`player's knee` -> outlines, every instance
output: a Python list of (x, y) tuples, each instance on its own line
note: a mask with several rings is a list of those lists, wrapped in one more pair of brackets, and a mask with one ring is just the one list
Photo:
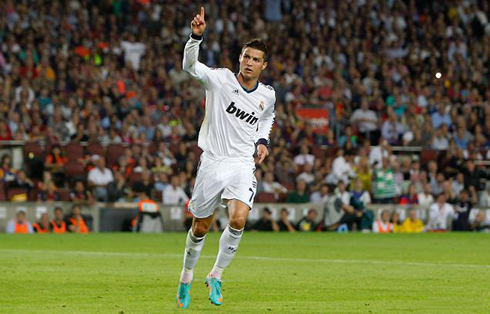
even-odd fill
[(206, 235), (209, 229), (206, 225), (202, 224), (196, 224), (193, 228), (192, 232), (194, 236), (198, 237), (202, 237)]
[(246, 218), (242, 217), (234, 217), (230, 219), (229, 225), (233, 228), (237, 230), (239, 230), (244, 229), (246, 222)]

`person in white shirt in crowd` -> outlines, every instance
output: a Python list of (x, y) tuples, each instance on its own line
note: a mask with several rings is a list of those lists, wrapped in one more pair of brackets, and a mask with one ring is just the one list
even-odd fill
[(346, 151), (344, 157), (344, 150), (340, 149), (338, 153), (338, 157), (333, 161), (332, 166), (332, 171), (327, 177), (327, 183), (338, 184), (341, 180), (347, 185), (350, 183), (351, 179), (355, 177), (356, 175), (352, 165), (353, 159), (353, 155), (351, 151)]
[(434, 132), (434, 135), (431, 142), (431, 147), (436, 150), (447, 150), (449, 146), (449, 140), (443, 134), (442, 130), (442, 126)]
[(275, 194), (275, 198), (278, 199), (280, 194), (287, 194), (288, 191), (287, 188), (282, 185), (278, 182), (274, 180), (274, 176), (273, 172), (266, 172), (264, 179), (262, 182), (263, 187), (263, 191), (269, 193), (273, 193)]
[(464, 188), (464, 176), (461, 172), (456, 175), (456, 179), (452, 181), (452, 190), (457, 196)]
[(381, 219), (373, 223), (372, 230), (375, 233), (392, 233), (393, 231), (393, 225), (390, 221), (390, 211), (388, 210), (384, 210), (381, 214)]
[(296, 178), (296, 181), (298, 181), (302, 180), (308, 184), (309, 185), (311, 185), (315, 180), (315, 176), (313, 173), (313, 165), (309, 163), (306, 163), (304, 166), (303, 172)]
[(356, 126), (362, 137), (370, 139), (371, 144), (374, 144), (374, 138), (379, 138), (379, 129), (378, 122), (379, 120), (377, 114), (373, 110), (369, 110), (369, 105), (367, 99), (363, 97), (362, 99), (360, 108), (355, 110), (350, 118), (350, 122), (355, 126)]
[(370, 164), (376, 166), (381, 167), (383, 158), (388, 158), (393, 161), (392, 154), (392, 150), (390, 144), (385, 140), (380, 138), (380, 142), (378, 146), (375, 146), (370, 149), (369, 154), (369, 160)]
[(329, 189), (327, 184), (322, 184), (319, 191), (317, 191), (311, 194), (310, 198), (310, 202), (324, 204), (327, 200), (329, 196), (328, 193), (329, 193)]
[(423, 187), (423, 192), (417, 194), (420, 208), (424, 209), (428, 209), (434, 202), (434, 199), (431, 193), (431, 185), (427, 183), (425, 183)]
[(487, 182), (487, 189), (481, 192), (479, 205), (486, 208), (490, 208), (490, 182)]
[(301, 145), (300, 154), (295, 157), (294, 160), (294, 164), (299, 166), (303, 166), (307, 163), (314, 165), (315, 157), (314, 155), (310, 154), (308, 146), (306, 142), (305, 142)]
[[(382, 134), (383, 138), (387, 140), (391, 145), (396, 145), (400, 143), (400, 137), (404, 132), (406, 128), (402, 124), (398, 122), (398, 118), (395, 112), (391, 109), (392, 110), (388, 110), (388, 119), (383, 123), (382, 128)], [(388, 107), (389, 109), (393, 107)]]
[(168, 205), (181, 205), (186, 203), (189, 199), (183, 188), (179, 185), (179, 178), (177, 175), (173, 175), (171, 179), (171, 184), (166, 187), (163, 191), (162, 200), (163, 200), (163, 204)]
[(89, 185), (93, 190), (93, 194), (96, 200), (106, 202), (108, 201), (108, 194), (107, 189), (108, 185), (114, 181), (114, 178), (111, 170), (106, 167), (105, 160), (104, 158), (98, 155), (94, 155), (90, 158), (95, 164), (96, 167), (89, 172), (87, 180)]
[(425, 230), (432, 231), (448, 231), (448, 227), (449, 219), (453, 218), (455, 213), (453, 206), (446, 202), (446, 196), (442, 193), (437, 196), (437, 202), (431, 205), (429, 209), (429, 220)]
[(124, 57), (125, 63), (130, 63), (134, 70), (139, 70), (140, 66), (141, 57), (145, 54), (146, 49), (146, 45), (142, 43), (135, 41), (135, 37), (132, 33), (129, 37), (129, 41), (122, 40), (121, 47), (124, 52)]
[(342, 208), (345, 212), (350, 213), (354, 212), (354, 208), (350, 205), (350, 200), (351, 196), (349, 192), (347, 191), (346, 190), (346, 186), (345, 182), (341, 181), (339, 181), (338, 185), (335, 191), (336, 196), (342, 201)]

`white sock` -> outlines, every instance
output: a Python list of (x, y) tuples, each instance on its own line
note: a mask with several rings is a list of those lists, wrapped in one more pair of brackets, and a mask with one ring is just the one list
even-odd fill
[(221, 281), (221, 277), (224, 270), (230, 263), (235, 255), (243, 233), (243, 229), (241, 230), (237, 230), (233, 228), (228, 225), (223, 232), (220, 241), (219, 250), (216, 261), (209, 275)]
[(192, 230), (189, 230), (186, 240), (186, 244), (184, 256), (184, 266), (181, 275), (180, 281), (183, 283), (191, 283), (193, 278), (193, 270), (199, 258), (199, 256), (204, 244), (205, 236), (201, 237), (197, 237), (193, 235)]

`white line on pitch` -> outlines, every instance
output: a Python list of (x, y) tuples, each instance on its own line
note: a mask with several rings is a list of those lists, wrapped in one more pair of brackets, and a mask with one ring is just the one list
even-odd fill
[[(417, 262), (393, 260), (393, 261), (374, 260), (338, 259), (315, 259), (297, 258), (277, 257), (255, 256), (239, 256), (239, 255), (234, 258), (245, 260), (258, 260), (284, 262), (304, 262), (327, 263), (376, 264), (422, 266), (450, 267), (479, 268), (490, 269), (490, 265), (472, 264), (440, 263), (434, 262)], [(159, 253), (140, 253), (118, 252), (77, 251), (69, 250), (37, 250), (15, 249), (0, 249), (0, 252), (11, 253), (21, 253), (30, 254), (47, 253), (73, 255), (97, 256), (120, 257), (148, 257), (171, 258), (182, 258), (183, 254)], [(200, 258), (211, 259), (215, 259), (215, 256), (204, 255)]]

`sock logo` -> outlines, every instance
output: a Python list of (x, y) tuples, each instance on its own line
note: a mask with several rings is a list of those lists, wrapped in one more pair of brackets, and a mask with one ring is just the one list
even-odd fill
[(234, 254), (235, 252), (236, 254), (237, 248), (235, 247), (229, 246), (228, 249), (230, 252)]
[(231, 104), (227, 107), (226, 112), (230, 114), (234, 115), (241, 120), (246, 120), (244, 121), (252, 125), (256, 124), (258, 122), (258, 118), (254, 116), (255, 114), (253, 111), (251, 114), (246, 112), (235, 106), (235, 102), (231, 102)]

